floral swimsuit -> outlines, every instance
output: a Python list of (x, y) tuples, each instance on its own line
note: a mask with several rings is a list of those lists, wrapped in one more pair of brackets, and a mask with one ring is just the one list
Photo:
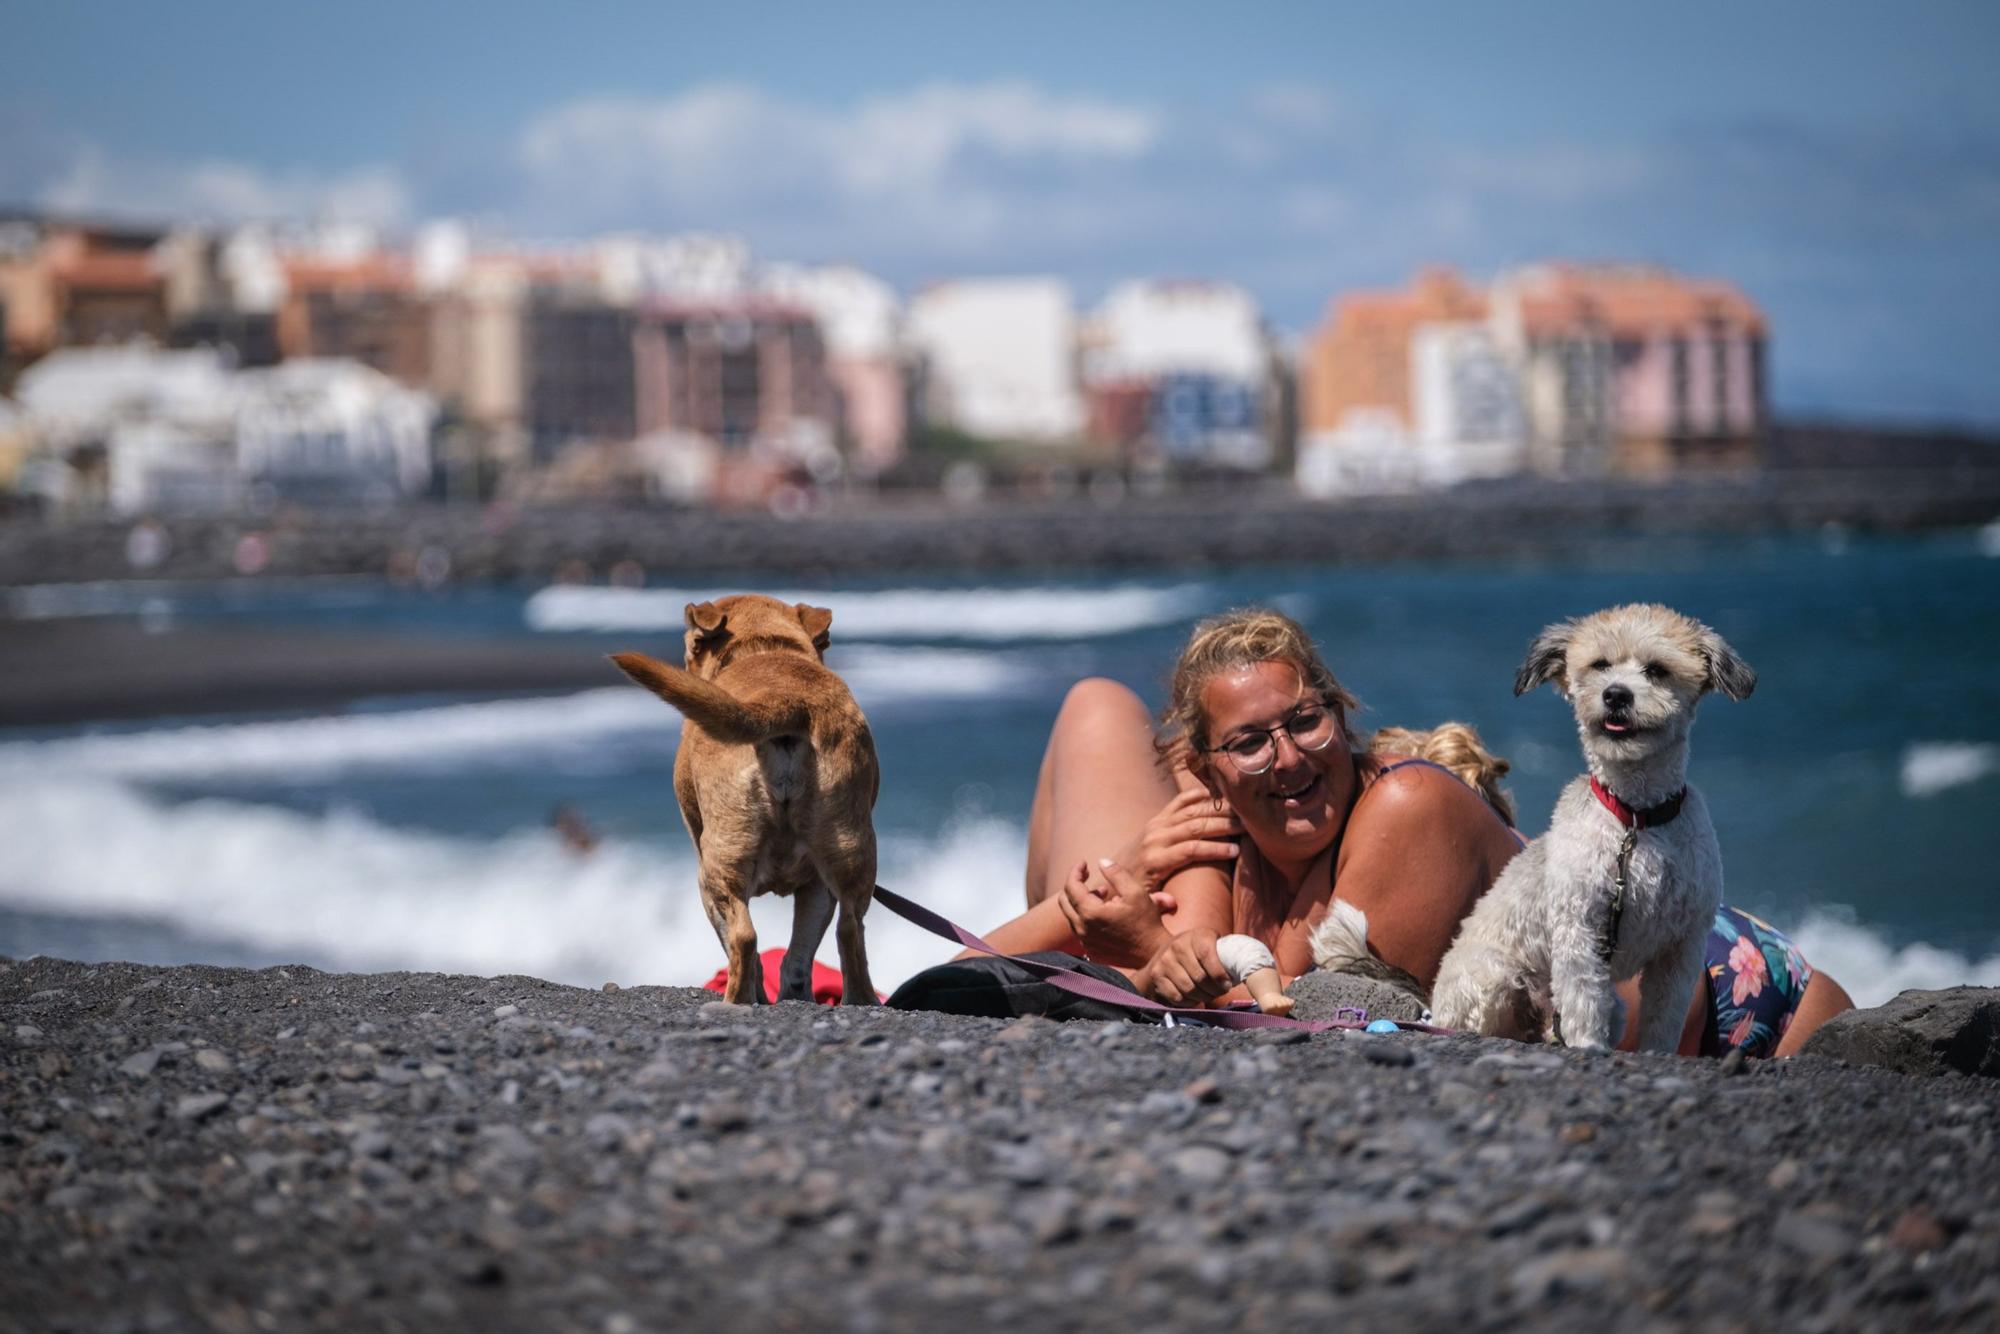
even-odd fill
[(1769, 1058), (1790, 1025), (1813, 973), (1793, 942), (1766, 921), (1724, 904), (1716, 915), (1706, 941), (1706, 972), (1712, 1006), (1702, 1039), (1701, 1055), (1718, 1057), (1733, 1048), (1743, 1048), (1748, 1057)]

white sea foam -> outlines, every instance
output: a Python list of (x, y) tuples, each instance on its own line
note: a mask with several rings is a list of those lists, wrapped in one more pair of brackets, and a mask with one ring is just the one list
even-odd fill
[[(0, 777), (54, 774), (83, 774), (143, 781), (265, 774), (308, 779), (365, 768), (453, 769), (490, 756), (586, 746), (607, 735), (678, 729), (680, 715), (635, 686), (614, 686), (570, 695), (286, 720), (166, 727), (137, 732), (0, 743)], [(1038, 667), (1030, 655), (947, 649), (897, 650), (855, 647), (829, 655), (867, 710), (917, 698), (984, 698), (1038, 680)]]
[(1911, 798), (1926, 798), (1954, 787), (1976, 782), (2000, 768), (2000, 746), (1984, 743), (1950, 742), (1946, 743), (1919, 743), (1907, 747), (1902, 756), (1900, 781), (1903, 794)]
[[(1127, 585), (1098, 589), (1063, 587), (948, 589), (903, 588), (869, 591), (784, 591), (771, 594), (783, 601), (829, 606), (834, 612), (833, 634), (836, 641), (893, 640), (1047, 641), (1098, 638), (1180, 622), (1195, 616), (1213, 600), (1208, 589), (1196, 583), (1165, 587)], [(555, 586), (534, 593), (523, 610), (527, 625), (544, 632), (681, 631), (686, 603), (716, 598), (731, 589), (672, 590)]]
[(1983, 525), (1977, 532), (1975, 540), (1978, 551), (1986, 557), (2000, 558), (2000, 518)]
[(2000, 954), (1979, 960), (1920, 942), (1898, 948), (1889, 944), (1880, 934), (1849, 916), (1828, 912), (1810, 913), (1798, 929), (1788, 932), (1810, 964), (1834, 977), (1861, 1008), (1880, 1005), (1906, 989), (1937, 989), (1960, 985), (2000, 987)]
[[(234, 801), (164, 803), (120, 783), (84, 778), (0, 781), (0, 905), (31, 911), (168, 924), (189, 935), (352, 970), (423, 969), (493, 975), (512, 971), (590, 986), (605, 981), (697, 985), (721, 966), (721, 952), (699, 906), (691, 853), (676, 839), (668, 846), (610, 841), (588, 858), (576, 858), (540, 827), (485, 841), (395, 829), (351, 812), (319, 816)], [(992, 927), (1020, 909), (1026, 832), (1006, 820), (956, 820), (936, 838), (885, 835), (880, 881), (977, 931)], [(1979, 959), (1921, 943), (1898, 947), (1852, 916), (1816, 911), (1791, 932), (1808, 960), (1837, 978), (1862, 1006), (1879, 1004), (1905, 989), (2000, 984), (2000, 955)], [(877, 906), (867, 918), (875, 983), (884, 990), (954, 950)], [(790, 904), (768, 897), (752, 906), (764, 946), (781, 947), (789, 937)], [(830, 934), (819, 957), (838, 963)]]
[[(166, 805), (117, 783), (71, 780), (0, 785), (0, 902), (25, 910), (167, 923), (192, 935), (355, 970), (414, 969), (493, 974), (517, 972), (585, 985), (605, 982), (697, 985), (721, 966), (721, 951), (700, 907), (690, 852), (613, 841), (578, 859), (540, 828), (485, 842), (393, 829), (351, 813), (319, 817), (227, 800)], [(937, 841), (884, 839), (880, 880), (977, 929), (1012, 915), (1020, 903), (1025, 834), (1004, 820), (958, 822)], [(884, 990), (954, 950), (878, 907), (868, 915), (868, 941), (874, 981)], [(782, 947), (789, 937), (790, 904), (768, 897), (752, 906), (765, 947)], [(838, 963), (831, 932), (819, 957)]]

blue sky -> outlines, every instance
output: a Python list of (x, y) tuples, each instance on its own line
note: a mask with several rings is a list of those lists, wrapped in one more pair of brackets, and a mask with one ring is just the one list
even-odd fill
[(1219, 276), (1251, 287), (1280, 329), (1308, 330), (1337, 291), (1401, 283), (1422, 262), (1452, 262), (1478, 276), (1534, 258), (1637, 259), (1734, 279), (1764, 305), (1774, 324), (1774, 398), (1789, 412), (2000, 424), (2000, 4), (1970, 3), (1129, 5), (430, 5), (34, 4), (13, 7), (0, 63), (0, 203), (164, 219), (349, 216), (401, 230), (429, 216), (460, 215), (498, 234), (551, 240), (613, 230), (736, 230), (768, 258), (857, 261), (905, 288), (955, 273), (1061, 272), (1091, 301), (1113, 280), (1144, 274)]

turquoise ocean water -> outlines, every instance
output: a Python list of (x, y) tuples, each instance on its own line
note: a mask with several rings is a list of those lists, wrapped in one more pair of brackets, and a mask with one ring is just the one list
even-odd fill
[[(483, 590), (431, 595), (371, 585), (15, 591), (16, 613), (141, 615), (160, 628), (219, 620), (572, 642), (581, 655), (631, 647), (674, 655), (685, 601), (733, 590), (778, 591), (834, 608), (832, 656), (871, 715), (882, 759), (882, 881), (979, 928), (1019, 908), (1026, 813), (1045, 731), (1068, 684), (1092, 673), (1127, 681), (1152, 700), (1191, 620), (1226, 606), (1270, 602), (1303, 619), (1364, 705), (1363, 726), (1469, 720), (1516, 766), (1510, 781), (1527, 830), (1538, 833), (1559, 787), (1581, 768), (1568, 715), (1552, 691), (1515, 699), (1510, 682), (1528, 640), (1543, 623), (1621, 601), (1660, 600), (1709, 621), (1760, 673), (1753, 699), (1703, 705), (1692, 772), (1716, 815), (1731, 899), (1783, 925), (1865, 1002), (1910, 985), (2000, 981), (2000, 676), (2000, 567), (1990, 535), (1958, 533), (1895, 541), (1827, 537), (1603, 548), (1584, 571), (1553, 564), (1228, 569), (1188, 575), (860, 580), (826, 584), (767, 576), (646, 590)], [(694, 894), (691, 857), (670, 794), (676, 716), (608, 673), (605, 688), (552, 698), (372, 700), (331, 713), (0, 732), (0, 954), (533, 973), (577, 983), (698, 982), (721, 960)], [(879, 913), (869, 919), (879, 982), (889, 985), (941, 953), (931, 940)], [(573, 804), (606, 838), (589, 859), (566, 853), (546, 827), (556, 804)], [(757, 915), (770, 944), (782, 944), (787, 908), (766, 902)]]

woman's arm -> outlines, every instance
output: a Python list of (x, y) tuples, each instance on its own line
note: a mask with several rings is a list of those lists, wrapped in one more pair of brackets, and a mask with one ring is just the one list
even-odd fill
[(1406, 970), (1428, 988), (1463, 919), (1520, 846), (1512, 831), (1475, 792), (1451, 774), (1427, 765), (1413, 765), (1382, 775), (1355, 801), (1332, 877), (1336, 894), (1367, 914), (1369, 946), (1383, 960)]

